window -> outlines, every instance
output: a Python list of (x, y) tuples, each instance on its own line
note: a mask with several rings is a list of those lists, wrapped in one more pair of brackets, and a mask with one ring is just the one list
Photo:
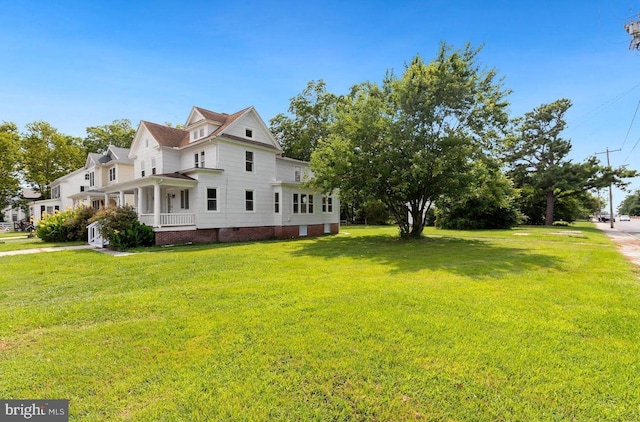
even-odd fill
[(116, 168), (114, 167), (109, 169), (109, 181), (115, 181), (116, 179)]
[(300, 182), (301, 176), (301, 168), (297, 166), (295, 166), (294, 169), (294, 181), (299, 182)]
[(144, 177), (145, 175), (145, 162), (143, 161), (142, 160), (140, 164), (141, 172), (141, 177)]
[(149, 146), (149, 140), (147, 139), (145, 139), (145, 147), (148, 148)]
[(274, 211), (276, 214), (280, 212), (280, 198), (279, 192), (275, 192), (274, 195)]
[(90, 187), (93, 187), (95, 184), (95, 179), (94, 172), (90, 172), (89, 175), (89, 183)]
[(195, 131), (192, 131), (192, 140), (198, 139), (197, 138), (197, 130), (193, 130)]
[(246, 190), (245, 193), (245, 210), (248, 211), (254, 211), (254, 192), (251, 190)]
[(253, 138), (253, 130), (249, 128), (246, 128), (245, 131), (245, 136), (248, 138)]
[(60, 186), (56, 186), (51, 189), (51, 197), (52, 199), (56, 199), (60, 198)]
[(189, 209), (189, 190), (181, 190), (180, 193), (180, 205), (181, 209)]
[(202, 129), (199, 129), (199, 137), (203, 137), (204, 135), (204, 128), (200, 128)]
[(324, 196), (323, 194), (322, 201), (322, 212), (325, 213), (332, 213), (332, 197), (330, 196)]
[(296, 214), (300, 213), (301, 214), (308, 214), (306, 213), (312, 214), (314, 211), (314, 202), (313, 195), (304, 194), (300, 194), (294, 193), (293, 196), (293, 213)]
[(154, 157), (152, 158), (151, 159), (151, 174), (154, 175), (156, 174), (156, 158)]
[(207, 191), (207, 210), (210, 211), (217, 211), (217, 189), (213, 188), (208, 188)]
[(246, 172), (253, 172), (254, 159), (253, 152), (249, 151), (245, 151), (245, 168)]
[(204, 168), (205, 166), (205, 153), (206, 152), (202, 151), (199, 153), (195, 152), (194, 157), (194, 167), (197, 168)]
[(305, 194), (301, 194), (300, 197), (300, 202), (301, 204), (300, 209), (300, 213), (305, 214), (307, 213), (307, 195)]
[(85, 175), (85, 180), (90, 180), (90, 175), (91, 174), (87, 173)]

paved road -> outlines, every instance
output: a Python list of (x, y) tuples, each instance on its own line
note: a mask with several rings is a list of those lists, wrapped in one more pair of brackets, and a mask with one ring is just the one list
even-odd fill
[(640, 221), (636, 220), (633, 220), (629, 222), (614, 222), (614, 229), (610, 228), (610, 223), (596, 223), (597, 227), (609, 235), (618, 245), (618, 250), (632, 262), (640, 267)]

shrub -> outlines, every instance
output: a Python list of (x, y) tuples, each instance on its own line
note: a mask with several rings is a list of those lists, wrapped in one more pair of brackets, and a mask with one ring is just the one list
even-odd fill
[(124, 250), (135, 247), (153, 245), (155, 240), (152, 228), (140, 223), (137, 218), (137, 214), (133, 208), (129, 206), (123, 207), (111, 207), (100, 211), (93, 217), (91, 221), (99, 221), (101, 235), (109, 241), (110, 247), (116, 250)]
[(553, 224), (552, 222), (553, 226), (569, 226), (570, 223), (566, 221), (562, 221), (562, 220), (560, 221), (554, 221)]
[(96, 213), (94, 208), (81, 206), (74, 209), (70, 209), (61, 212), (57, 210), (54, 214), (48, 215), (44, 215), (42, 220), (38, 224), (36, 231), (36, 235), (41, 239), (48, 242), (87, 241), (87, 226), (92, 216)]

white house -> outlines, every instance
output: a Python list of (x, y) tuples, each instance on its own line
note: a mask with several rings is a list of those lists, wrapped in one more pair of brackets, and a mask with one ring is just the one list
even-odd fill
[(339, 232), (339, 198), (335, 195), (323, 195), (302, 186), (306, 177), (312, 177), (308, 162), (282, 157), (279, 145), (255, 109), (250, 107), (230, 115), (193, 107), (183, 129), (179, 129), (144, 121), (140, 123), (128, 155), (132, 163), (133, 177), (125, 178), (120, 170), (114, 170), (115, 180), (94, 179), (95, 189), (90, 190), (93, 206), (109, 203), (125, 204), (130, 197), (138, 213), (140, 221), (154, 228), (157, 244), (267, 239), (332, 234)]
[[(2, 226), (11, 227), (10, 223), (17, 227), (18, 222), (25, 222), (29, 216), (33, 215), (32, 208), (29, 209), (29, 215), (27, 215), (23, 209), (18, 207), (8, 206), (2, 210), (4, 217), (4, 221), (7, 223)], [(28, 200), (34, 200), (40, 197), (41, 194), (29, 188), (23, 188), (21, 191), (21, 199)]]
[[(105, 154), (89, 153), (84, 167), (57, 179), (51, 182), (51, 199), (36, 201), (30, 204), (30, 211), (36, 223), (41, 220), (44, 213), (51, 214), (58, 210), (63, 210), (74, 207), (80, 204), (91, 205), (97, 208), (106, 205), (128, 204), (124, 199), (121, 203), (118, 198), (111, 198), (107, 196), (105, 201), (105, 194), (100, 188), (133, 178), (133, 163), (128, 157), (129, 149), (109, 146)], [(133, 204), (132, 196), (129, 200), (129, 204)]]

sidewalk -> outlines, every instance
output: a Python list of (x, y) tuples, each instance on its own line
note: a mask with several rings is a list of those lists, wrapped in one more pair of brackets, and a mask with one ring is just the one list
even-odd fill
[(62, 247), (53, 247), (39, 248), (27, 249), (11, 251), (0, 252), (0, 257), (6, 256), (10, 256), (30, 254), (46, 252), (53, 252), (73, 250), (90, 249), (103, 253), (108, 254), (114, 256), (125, 256), (131, 253), (115, 251), (109, 249), (99, 248), (87, 244), (87, 245), (66, 246)]
[(595, 222), (596, 227), (606, 233), (613, 241), (617, 243), (619, 251), (629, 259), (633, 264), (640, 266), (640, 239), (627, 233), (620, 231), (616, 228), (611, 228), (609, 223)]

